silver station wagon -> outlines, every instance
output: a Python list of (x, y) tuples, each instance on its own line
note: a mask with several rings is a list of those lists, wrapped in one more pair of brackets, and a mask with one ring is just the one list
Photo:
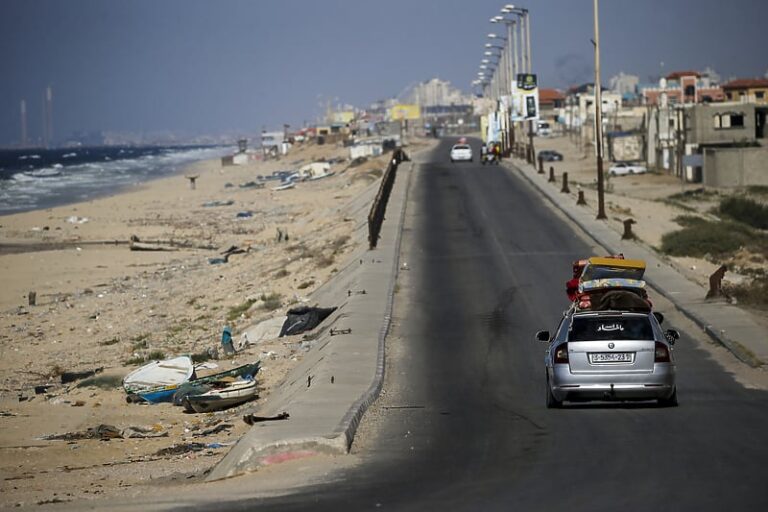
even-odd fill
[(616, 311), (582, 311), (572, 308), (564, 316), (553, 337), (546, 331), (539, 331), (536, 339), (549, 344), (545, 357), (546, 375), (546, 403), (549, 408), (561, 407), (564, 401), (573, 402), (594, 401), (657, 400), (660, 406), (677, 406), (674, 356), (672, 346), (679, 335), (677, 331), (671, 330), (663, 331), (660, 322), (664, 320), (661, 313)]

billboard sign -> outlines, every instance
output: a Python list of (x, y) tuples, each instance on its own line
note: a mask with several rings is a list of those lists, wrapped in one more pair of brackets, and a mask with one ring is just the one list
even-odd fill
[(390, 117), (392, 121), (409, 120), (419, 119), (421, 117), (420, 106), (416, 104), (398, 104), (393, 106), (390, 111)]
[(513, 114), (518, 116), (512, 120), (535, 120), (539, 119), (539, 97), (537, 81), (537, 75), (533, 74), (518, 74), (516, 83), (514, 85), (513, 90), (515, 94), (515, 107), (513, 107)]

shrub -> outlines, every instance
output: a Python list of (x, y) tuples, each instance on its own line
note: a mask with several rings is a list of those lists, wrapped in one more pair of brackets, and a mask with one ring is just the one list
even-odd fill
[(207, 361), (211, 359), (211, 355), (209, 351), (205, 349), (205, 351), (200, 352), (190, 355), (191, 359), (195, 364), (200, 363)]
[(250, 299), (237, 306), (230, 308), (227, 314), (227, 321), (233, 321), (238, 318), (250, 308), (256, 301), (255, 299)]
[(738, 221), (758, 229), (768, 229), (768, 207), (745, 197), (737, 196), (732, 196), (721, 201), (719, 208), (720, 213)]
[(89, 378), (83, 380), (77, 384), (76, 388), (93, 387), (101, 389), (108, 390), (120, 387), (122, 383), (122, 378), (118, 376), (104, 375), (102, 376), (96, 376)]
[(730, 286), (727, 291), (734, 296), (741, 303), (757, 307), (763, 309), (768, 309), (768, 277), (763, 276), (755, 279), (750, 283)]
[(262, 295), (261, 299), (263, 302), (262, 308), (266, 310), (271, 311), (278, 309), (282, 306), (281, 295), (277, 293), (272, 293), (268, 295)]
[[(684, 225), (683, 229), (663, 235), (661, 249), (664, 253), (674, 256), (704, 257), (705, 255), (724, 256), (739, 249), (740, 247), (750, 245), (754, 236), (748, 228), (733, 222), (714, 222), (689, 216), (685, 216), (675, 220)], [(681, 223), (679, 219), (684, 219)]]

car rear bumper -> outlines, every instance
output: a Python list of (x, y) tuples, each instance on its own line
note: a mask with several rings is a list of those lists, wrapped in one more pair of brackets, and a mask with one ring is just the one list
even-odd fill
[(555, 365), (554, 369), (549, 369), (549, 384), (555, 399), (562, 401), (619, 400), (645, 400), (669, 398), (675, 390), (675, 368), (673, 364), (655, 364), (653, 373), (617, 373), (575, 374), (571, 373), (568, 365)]

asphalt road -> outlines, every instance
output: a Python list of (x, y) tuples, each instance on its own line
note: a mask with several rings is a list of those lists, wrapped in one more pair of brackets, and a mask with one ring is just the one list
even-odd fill
[(355, 448), (363, 464), (322, 485), (286, 497), (223, 503), (221, 510), (532, 510), (605, 511), (626, 510), (768, 510), (768, 441), (768, 393), (743, 388), (684, 333), (676, 346), (680, 407), (661, 409), (649, 404), (587, 404), (552, 411), (545, 408), (543, 346), (532, 339), (537, 329), (553, 329), (567, 303), (564, 288), (573, 260), (591, 254), (593, 250), (519, 178), (500, 167), (448, 162), (448, 149), (455, 140), (446, 139), (415, 172), (410, 193), (403, 242), (403, 259), (411, 270), (402, 273), (397, 294), (394, 333), (388, 345), (387, 393), (375, 405), (376, 424), (363, 448)]

